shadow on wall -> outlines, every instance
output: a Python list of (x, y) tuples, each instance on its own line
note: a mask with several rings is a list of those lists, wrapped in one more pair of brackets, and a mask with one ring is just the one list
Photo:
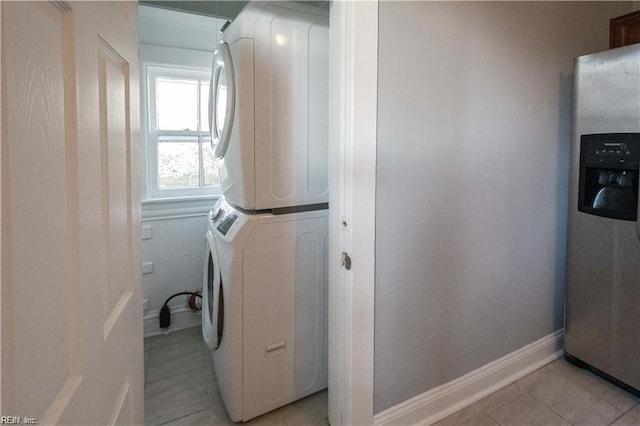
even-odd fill
[[(186, 1), (140, 0), (140, 4), (158, 7), (173, 10), (221, 18), (234, 19), (240, 11), (249, 1), (235, 1), (231, 0), (211, 1)], [(299, 2), (309, 6), (314, 6), (328, 11), (330, 2), (326, 1), (301, 0)]]
[(186, 1), (142, 0), (138, 2), (143, 5), (158, 7), (171, 10), (186, 12), (208, 16), (231, 19), (235, 18), (243, 7), (249, 2), (247, 1), (234, 1), (230, 0), (220, 1)]
[[(559, 110), (558, 127), (557, 175), (558, 179), (556, 190), (557, 197), (556, 230), (567, 230), (568, 209), (576, 207), (573, 203), (577, 200), (569, 200), (570, 156), (572, 137), (572, 106), (574, 78), (573, 74), (560, 73), (558, 85), (560, 104)], [(564, 327), (564, 300), (566, 277), (567, 237), (567, 232), (557, 232), (556, 237), (555, 256), (556, 262), (555, 266), (554, 307), (555, 312), (554, 319), (554, 329), (560, 329)]]

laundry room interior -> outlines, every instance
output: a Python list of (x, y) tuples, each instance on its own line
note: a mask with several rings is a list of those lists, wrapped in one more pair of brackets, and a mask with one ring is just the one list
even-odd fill
[(135, 2), (2, 2), (2, 366), (0, 415), (40, 424), (257, 425), (539, 425), (640, 426), (640, 223), (638, 216), (640, 161), (640, 1), (192, 1), (142, 0)]
[[(153, 425), (173, 420), (194, 421), (187, 415), (208, 416), (212, 408), (218, 418), (234, 421), (247, 421), (311, 395), (293, 409), (316, 416), (319, 424), (327, 419), (327, 300), (329, 73), (329, 2), (268, 3), (226, 2), (200, 3), (214, 12), (209, 16), (167, 9), (167, 2), (148, 2), (139, 5), (141, 132), (144, 146), (142, 211), (144, 328), (146, 347), (146, 420)], [(166, 386), (185, 399), (182, 383), (187, 379), (194, 395), (189, 406), (177, 406), (167, 399)], [(170, 350), (161, 344), (173, 334), (191, 337)], [(214, 396), (203, 390), (218, 386)]]
[[(609, 424), (619, 419), (640, 422), (637, 396), (619, 394), (607, 384), (576, 380), (570, 367), (551, 362), (541, 377), (562, 373), (570, 377), (564, 385), (597, 399), (582, 417), (545, 406), (535, 392), (553, 392), (508, 384), (558, 358), (562, 343), (571, 125), (574, 57), (608, 48), (610, 19), (639, 9), (636, 2), (543, 3), (379, 2), (375, 235), (376, 239), (374, 413), (389, 423), (403, 424), (426, 417), (434, 421), (454, 412), (449, 401), (430, 400), (430, 393), (524, 348), (529, 351), (513, 362), (517, 365), (507, 384), (518, 403), (532, 406), (514, 416), (516, 422), (535, 412), (543, 422), (598, 420), (597, 424)], [(210, 250), (202, 252), (210, 207), (220, 194), (218, 168), (208, 195), (172, 200), (162, 196), (150, 177), (144, 183), (143, 232), (146, 359), (159, 351), (151, 342), (179, 330), (198, 339), (203, 312), (189, 308), (189, 294), (171, 300), (171, 326), (164, 330), (158, 321), (164, 300), (183, 291), (202, 292), (203, 263)], [(244, 2), (224, 2), (185, 14), (186, 3), (142, 1), (139, 8), (141, 87), (150, 87), (145, 65), (210, 70), (212, 51), (224, 36), (225, 26), (244, 8)], [(213, 418), (223, 422), (235, 403), (227, 401), (212, 410), (210, 399), (188, 408), (175, 409), (151, 391), (148, 397), (147, 418), (156, 425), (175, 417), (186, 424)], [(259, 423), (327, 424), (326, 391), (255, 419)], [(179, 376), (201, 367), (213, 377), (209, 353), (188, 345), (185, 354), (177, 351), (164, 367)], [(486, 406), (475, 419), (464, 417), (464, 423), (501, 424), (501, 412), (492, 415)], [(147, 369), (149, 387), (163, 386), (161, 367), (154, 358)], [(427, 396), (422, 408), (408, 414), (397, 409), (417, 395)], [(328, 15), (329, 2), (303, 2), (308, 6)], [(214, 157), (205, 135), (200, 155)], [(201, 165), (216, 169), (215, 159), (203, 157)], [(249, 420), (241, 410), (231, 420)], [(448, 424), (462, 421), (454, 414)], [(148, 155), (145, 161), (161, 161)], [(304, 319), (294, 315), (296, 325)]]

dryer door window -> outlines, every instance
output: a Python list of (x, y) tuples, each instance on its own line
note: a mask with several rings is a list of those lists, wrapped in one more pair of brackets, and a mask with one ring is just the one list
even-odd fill
[(224, 131), (224, 126), (227, 110), (227, 84), (226, 73), (223, 66), (217, 68), (214, 78), (215, 82), (215, 88), (216, 92), (214, 97), (215, 101), (214, 122), (214, 129), (218, 138), (221, 136)]
[(223, 158), (227, 150), (234, 118), (235, 102), (235, 85), (234, 72), (230, 50), (227, 42), (221, 41), (218, 46), (218, 48), (214, 53), (213, 67), (210, 87), (209, 106), (209, 121), (212, 140), (212, 148), (215, 149), (215, 156), (218, 158)]

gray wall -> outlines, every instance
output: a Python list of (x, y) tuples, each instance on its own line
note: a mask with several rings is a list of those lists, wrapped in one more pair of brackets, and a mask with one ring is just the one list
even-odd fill
[(613, 2), (528, 3), (522, 2), (381, 2), (379, 12), (379, 95), (376, 230), (375, 385), (374, 407), (376, 413), (414, 396), (448, 382), (562, 328), (572, 75), (573, 57), (608, 48), (608, 19), (631, 11), (631, 3)]

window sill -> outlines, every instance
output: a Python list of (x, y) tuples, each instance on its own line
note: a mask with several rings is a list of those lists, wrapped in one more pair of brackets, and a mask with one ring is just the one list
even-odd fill
[(148, 199), (142, 201), (142, 221), (175, 219), (200, 216), (206, 215), (221, 195), (208, 195), (204, 196), (195, 196), (164, 198)]

